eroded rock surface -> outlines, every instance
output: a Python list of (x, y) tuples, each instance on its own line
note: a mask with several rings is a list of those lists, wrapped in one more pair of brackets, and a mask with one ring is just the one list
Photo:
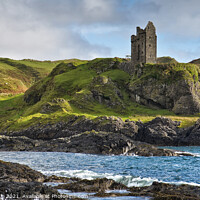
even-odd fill
[(147, 144), (163, 146), (193, 145), (200, 145), (199, 133), (200, 128), (199, 121), (193, 126), (189, 128), (179, 128), (180, 122), (174, 121), (170, 119), (162, 117), (158, 117), (147, 123), (137, 122), (127, 120), (124, 122), (121, 118), (111, 117), (98, 117), (94, 119), (88, 119), (84, 117), (70, 116), (67, 122), (60, 122), (53, 124), (42, 125), (38, 124), (34, 126), (20, 131), (10, 132), (4, 132), (0, 138), (0, 151), (58, 151), (78, 153), (105, 154), (128, 154), (132, 153), (137, 155), (148, 156), (161, 156), (176, 155), (171, 149), (170, 151), (164, 150), (159, 150), (155, 147)]
[(29, 128), (18, 131), (6, 131), (2, 133), (3, 135), (14, 136), (26, 136), (32, 139), (40, 139), (47, 140), (59, 138), (63, 137), (67, 137), (75, 135), (82, 133), (86, 131), (91, 131), (93, 130), (97, 132), (102, 131), (104, 132), (121, 133), (130, 135), (132, 138), (138, 131), (138, 127), (135, 122), (123, 122), (122, 118), (112, 117), (98, 117), (92, 120), (87, 118), (84, 116), (68, 116), (66, 122), (50, 123), (48, 123), (44, 125), (38, 124), (34, 126), (29, 127)]
[(152, 199), (157, 200), (196, 200), (200, 199), (200, 187), (188, 185), (178, 185), (162, 183), (154, 182), (153, 183), (151, 186), (145, 187), (139, 187), (141, 188), (135, 187), (131, 187), (130, 190), (132, 194), (132, 195), (139, 196), (151, 196), (155, 197)]
[(51, 140), (35, 140), (22, 136), (15, 137), (3, 136), (0, 139), (0, 150), (3, 151), (46, 151), (63, 152), (82, 153), (91, 154), (118, 155), (123, 154), (128, 155), (151, 156), (174, 156), (187, 155), (183, 153), (177, 154), (174, 150), (161, 149), (149, 144), (137, 141), (135, 141), (128, 137), (122, 134), (117, 133), (93, 132), (86, 132), (81, 134), (70, 137), (53, 139)]
[[(152, 197), (152, 200), (198, 200), (200, 197), (200, 187), (188, 185), (178, 185), (170, 184), (155, 182), (150, 186), (142, 187), (128, 187), (120, 183), (118, 183), (113, 180), (105, 178), (100, 178), (92, 180), (80, 179), (76, 179), (75, 181), (74, 177), (72, 180), (65, 181), (65, 184), (61, 184), (55, 187), (55, 188), (60, 189), (65, 189), (69, 190), (73, 192), (93, 192), (97, 193), (93, 196), (101, 197), (128, 196), (141, 196), (145, 196)], [(117, 190), (124, 190), (124, 192), (122, 193), (117, 193), (116, 189)], [(58, 178), (54, 177), (55, 181), (55, 183)], [(107, 193), (108, 190), (112, 192)]]
[[(200, 112), (200, 96), (199, 92), (200, 86), (198, 78), (198, 67), (194, 65), (184, 65), (178, 63), (176, 64), (160, 64), (150, 65), (152, 64), (138, 65), (134, 66), (133, 79), (129, 84), (129, 89), (133, 100), (143, 105), (153, 108), (162, 109), (166, 109), (171, 110), (177, 114), (192, 114)], [(189, 71), (193, 69), (193, 72)]]

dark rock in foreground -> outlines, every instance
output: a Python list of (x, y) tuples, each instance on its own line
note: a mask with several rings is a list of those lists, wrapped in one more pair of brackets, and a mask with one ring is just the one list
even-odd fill
[(25, 165), (23, 165), (16, 163), (12, 163), (8, 162), (0, 161), (0, 181), (15, 182), (19, 182), (23, 183), (30, 182), (42, 182), (45, 180), (45, 176), (41, 173), (36, 171)]
[(54, 188), (41, 184), (43, 183), (35, 182), (20, 183), (18, 182), (4, 182), (0, 181), (0, 195), (2, 195), (10, 199), (34, 199), (37, 197), (39, 197), (39, 199), (54, 199), (50, 197), (54, 196), (52, 195), (57, 195), (59, 194), (56, 189), (52, 189)]
[(138, 188), (139, 187), (133, 187), (129, 188), (129, 189), (132, 194), (132, 195), (139, 196), (151, 196), (155, 197), (152, 199), (157, 200), (199, 200), (200, 198), (200, 187), (187, 185), (176, 185), (163, 183), (153, 182), (154, 183), (150, 186), (146, 187), (142, 187)]
[(85, 180), (87, 179), (80, 180), (73, 182), (60, 185), (59, 185), (54, 188), (59, 189), (65, 189), (69, 190), (73, 192), (104, 192), (107, 190), (123, 190), (128, 188), (124, 185), (120, 183), (118, 183), (111, 179), (103, 178), (99, 178), (101, 179), (89, 180)]
[[(65, 189), (70, 190), (73, 192), (93, 192), (97, 193), (93, 196), (103, 197), (118, 196), (143, 196), (153, 197), (154, 200), (196, 200), (200, 199), (200, 187), (187, 185), (176, 185), (163, 183), (153, 182), (152, 186), (140, 187), (128, 187), (120, 183), (118, 183), (113, 180), (105, 178), (102, 178), (98, 179), (91, 180), (79, 179), (74, 179), (66, 181), (65, 180), (65, 184), (59, 185), (54, 188), (61, 189)], [(114, 191), (116, 190), (123, 190), (126, 192), (122, 193), (118, 193)], [(106, 192), (111, 189), (111, 192)], [(56, 177), (54, 177), (56, 183)]]
[(49, 197), (50, 199), (53, 194), (58, 194), (57, 190), (50, 187), (42, 184), (46, 178), (43, 174), (32, 169), (25, 165), (23, 165), (15, 163), (0, 161), (0, 195), (2, 195), (10, 199), (32, 199), (36, 198), (36, 196), (40, 197), (40, 199), (45, 199), (45, 197)]
[[(34, 199), (38, 196), (38, 199), (68, 199), (66, 198), (62, 198), (56, 189), (65, 189), (69, 190), (73, 192), (78, 192), (95, 193), (94, 197), (95, 196), (99, 197), (128, 196), (146, 196), (151, 197), (155, 200), (196, 200), (200, 199), (200, 187), (188, 185), (175, 185), (163, 183), (154, 182), (151, 186), (141, 187), (128, 187), (111, 179), (104, 178), (100, 178), (92, 180), (89, 180), (77, 178), (72, 178), (52, 176), (48, 177), (45, 176), (39, 172), (33, 170), (27, 166), (14, 163), (0, 161), (0, 194), (10, 199)], [(46, 182), (63, 183), (53, 188), (43, 184)], [(123, 190), (125, 193), (118, 193), (117, 190)], [(73, 197), (73, 199), (81, 199), (79, 198)], [(107, 193), (108, 190), (112, 192)]]

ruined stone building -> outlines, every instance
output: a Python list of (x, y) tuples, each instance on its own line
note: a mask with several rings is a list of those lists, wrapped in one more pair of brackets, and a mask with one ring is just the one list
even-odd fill
[(145, 29), (141, 29), (140, 27), (137, 27), (137, 30), (136, 35), (132, 35), (131, 38), (131, 60), (134, 64), (147, 63), (156, 63), (157, 55), (157, 40), (156, 31), (155, 27), (152, 22), (149, 21)]

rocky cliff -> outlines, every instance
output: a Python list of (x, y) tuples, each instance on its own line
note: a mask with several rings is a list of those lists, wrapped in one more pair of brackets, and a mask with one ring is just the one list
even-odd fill
[(152, 108), (163, 109), (168, 109), (172, 111), (177, 114), (192, 114), (200, 112), (200, 94), (199, 73), (199, 69), (196, 65), (188, 64), (183, 64), (177, 63), (175, 64), (155, 64), (153, 65), (149, 64), (134, 66), (134, 70), (132, 79), (129, 84), (130, 94), (134, 101)]

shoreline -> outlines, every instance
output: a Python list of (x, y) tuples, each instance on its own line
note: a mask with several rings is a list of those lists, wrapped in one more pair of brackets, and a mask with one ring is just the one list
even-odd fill
[(194, 156), (185, 152), (178, 152), (165, 148), (159, 149), (158, 146), (200, 146), (199, 134), (200, 120), (197, 121), (195, 125), (186, 129), (180, 128), (178, 127), (180, 123), (164, 117), (158, 117), (147, 123), (137, 122), (127, 120), (124, 122), (121, 118), (107, 117), (98, 117), (92, 120), (85, 117), (70, 116), (67, 122), (49, 123), (45, 125), (36, 125), (20, 131), (6, 132), (2, 132), (0, 135), (0, 151), (50, 151), (79, 153), (108, 155), (112, 154), (117, 155), (123, 154), (145, 156)]
[[(156, 182), (179, 185), (184, 184), (196, 186), (200, 186), (200, 183), (194, 181), (192, 173), (190, 179), (184, 179), (177, 180), (175, 176), (180, 176), (180, 173), (174, 174), (171, 174), (171, 170), (175, 171), (182, 168), (182, 166), (176, 162), (181, 162), (185, 160), (188, 164), (195, 162), (198, 162), (200, 156), (192, 157), (187, 157), (183, 156), (179, 157), (163, 157), (165, 156), (157, 157), (129, 156), (125, 155), (100, 155), (92, 154), (76, 153), (54, 152), (27, 152), (5, 151), (0, 153), (2, 159), (7, 162), (15, 162), (23, 164), (27, 164), (33, 169), (38, 171), (46, 176), (60, 176), (76, 178), (83, 178), (89, 180), (97, 178), (107, 178), (112, 179), (117, 182), (121, 182), (129, 187), (134, 186), (138, 187), (151, 185), (151, 183)], [(117, 162), (115, 166), (116, 168), (120, 167), (118, 171), (114, 171), (109, 168), (105, 168), (106, 172), (99, 171), (97, 166), (96, 161), (102, 163), (104, 166), (104, 158), (106, 161), (106, 167), (110, 166), (108, 161), (113, 163)], [(71, 160), (70, 168), (65, 168), (60, 162), (61, 166), (59, 168), (59, 163), (62, 159), (64, 163)], [(165, 175), (170, 176), (172, 175), (172, 179), (164, 178), (162, 174), (159, 177), (159, 173), (163, 170), (161, 169), (167, 170)], [(126, 171), (132, 168), (132, 164), (137, 168), (135, 172), (130, 174), (124, 173)], [(166, 161), (173, 165), (171, 167), (163, 168), (166, 164)], [(153, 173), (154, 167), (157, 168), (157, 175)], [(191, 168), (187, 167), (189, 168), (182, 171), (183, 175)], [(144, 174), (141, 172), (148, 169), (148, 172)], [(44, 162), (51, 166), (46, 168)], [(127, 168), (123, 165), (125, 161)], [(85, 164), (89, 165), (85, 169)], [(142, 171), (137, 171), (137, 169), (141, 169)], [(24, 162), (24, 161), (28, 159), (28, 162)], [(80, 162), (78, 166), (76, 162)], [(153, 164), (155, 161), (157, 164)], [(195, 167), (194, 170), (198, 170)], [(118, 161), (120, 161), (120, 165)], [(150, 166), (152, 162), (152, 166)], [(57, 157), (54, 159), (52, 158)]]
[(147, 143), (132, 140), (122, 134), (104, 133), (97, 133), (92, 132), (88, 133), (79, 134), (78, 136), (69, 138), (68, 137), (48, 140), (41, 140), (31, 139), (27, 137), (23, 136), (0, 136), (0, 151), (22, 151), (45, 152), (55, 152), (78, 153), (92, 154), (103, 155), (126, 155), (151, 156), (196, 156), (188, 152), (179, 151), (171, 149), (161, 148), (155, 146)]
[[(153, 200), (160, 199), (171, 199), (180, 198), (184, 200), (196, 200), (200, 198), (200, 187), (182, 184), (183, 185), (177, 185), (165, 183), (156, 182), (154, 181), (150, 186), (140, 187), (128, 187), (111, 179), (103, 178), (98, 178), (91, 180), (76, 178), (71, 177), (71, 178), (52, 175), (53, 176), (47, 176), (37, 171), (36, 171), (25, 165), (2, 161), (0, 161), (0, 165), (1, 171), (4, 170), (4, 177), (1, 173), (0, 186), (0, 194), (9, 197), (10, 194), (11, 199), (21, 199), (24, 197), (30, 197), (39, 196), (39, 199), (45, 199), (45, 197), (49, 197), (49, 199), (53, 199), (56, 197), (63, 197), (63, 194), (59, 193), (58, 189), (70, 190), (76, 196), (79, 192), (92, 193), (91, 197), (124, 197), (128, 196), (139, 197), (149, 197)], [(45, 183), (57, 183), (53, 186), (45, 185)], [(78, 197), (74, 199), (82, 199)], [(7, 193), (4, 191), (7, 190)]]

